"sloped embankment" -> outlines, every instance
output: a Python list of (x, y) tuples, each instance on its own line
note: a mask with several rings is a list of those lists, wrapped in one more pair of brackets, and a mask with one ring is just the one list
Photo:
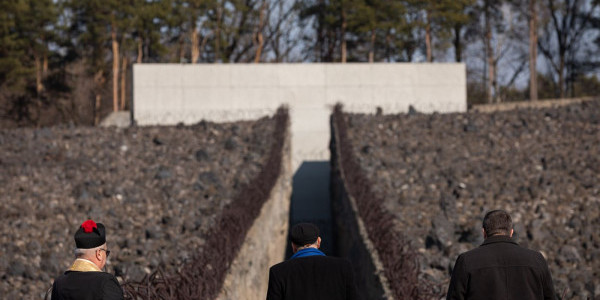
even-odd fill
[[(458, 254), (478, 246), (481, 242), (481, 219), (486, 211), (499, 208), (508, 210), (513, 215), (517, 241), (522, 245), (542, 252), (547, 258), (557, 291), (561, 295), (566, 290), (566, 298), (600, 297), (600, 233), (600, 138), (600, 101), (589, 101), (558, 108), (526, 109), (485, 114), (408, 114), (392, 115), (336, 114), (336, 123), (345, 124), (349, 150), (341, 149), (352, 153), (356, 167), (369, 184), (353, 183), (370, 193), (369, 204), (359, 208), (359, 214), (368, 214), (372, 207), (383, 207), (384, 212), (393, 216), (393, 220), (379, 226), (380, 233), (368, 234), (374, 241), (380, 238), (377, 234), (404, 235), (419, 255), (421, 278), (433, 283), (442, 293), (446, 290), (453, 264)], [(381, 257), (395, 248), (402, 249), (389, 243), (374, 244)], [(390, 257), (401, 257), (403, 252), (397, 250)], [(389, 271), (383, 258), (384, 274), (397, 271)], [(371, 222), (377, 222), (363, 218), (367, 226)]]
[(417, 254), (406, 235), (398, 231), (390, 230), (394, 224), (394, 215), (389, 212), (385, 206), (385, 199), (380, 197), (373, 188), (372, 179), (361, 167), (353, 150), (353, 142), (350, 135), (346, 116), (342, 111), (341, 105), (337, 105), (332, 116), (332, 141), (331, 145), (332, 161), (332, 205), (337, 235), (337, 247), (339, 255), (352, 260), (359, 296), (365, 299), (434, 299), (438, 293), (429, 281), (421, 277)]
[[(112, 128), (56, 128), (1, 130), (0, 136), (0, 216), (4, 221), (0, 237), (0, 293), (8, 298), (39, 298), (51, 286), (52, 280), (66, 269), (73, 259), (73, 232), (84, 219), (91, 218), (107, 225), (108, 246), (112, 251), (107, 270), (124, 280), (140, 280), (159, 267), (166, 274), (172, 274), (197, 255), (198, 250), (211, 244), (215, 230), (237, 231), (237, 221), (226, 222), (241, 190), (264, 189), (265, 184), (256, 182), (256, 178), (277, 177), (261, 175), (273, 159), (273, 145), (281, 144), (287, 128), (287, 111), (281, 110), (276, 116), (259, 120), (220, 124), (204, 122), (191, 126)], [(245, 236), (226, 236), (227, 247), (217, 249), (230, 263)], [(217, 259), (212, 267), (219, 275), (206, 279), (213, 288), (210, 293), (218, 293), (228, 266)], [(262, 201), (247, 212), (251, 222), (260, 209)]]

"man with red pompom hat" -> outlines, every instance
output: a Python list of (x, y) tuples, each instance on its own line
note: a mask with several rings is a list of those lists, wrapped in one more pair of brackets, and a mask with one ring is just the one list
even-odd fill
[(110, 252), (107, 247), (106, 240), (106, 234), (104, 225), (100, 223), (96, 223), (92, 220), (87, 220), (81, 224), (74, 236), (76, 246), (75, 253), (76, 259), (70, 268), (62, 275), (54, 281), (51, 297), (52, 300), (67, 299), (107, 299), (123, 299), (123, 291), (114, 275), (102, 271), (105, 265)]

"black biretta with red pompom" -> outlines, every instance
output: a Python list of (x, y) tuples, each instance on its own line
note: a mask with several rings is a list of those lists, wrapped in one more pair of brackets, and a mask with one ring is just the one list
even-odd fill
[(101, 223), (97, 223), (92, 220), (87, 220), (82, 223), (80, 227), (77, 231), (74, 236), (76, 247), (82, 249), (89, 249), (98, 247), (106, 243), (105, 230), (105, 226)]

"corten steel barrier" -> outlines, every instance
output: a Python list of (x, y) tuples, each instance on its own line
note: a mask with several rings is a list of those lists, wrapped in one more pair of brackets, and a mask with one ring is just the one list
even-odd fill
[(392, 215), (386, 211), (383, 205), (383, 199), (378, 198), (372, 191), (370, 181), (358, 163), (353, 151), (352, 144), (347, 135), (347, 123), (344, 117), (341, 104), (337, 104), (332, 115), (332, 126), (334, 142), (334, 155), (339, 167), (339, 172), (348, 196), (354, 198), (358, 215), (365, 227), (368, 238), (368, 243), (372, 243), (377, 258), (383, 266), (383, 280), (382, 284), (389, 294), (384, 296), (389, 299), (438, 299), (442, 296), (433, 283), (421, 277), (417, 253), (403, 235), (393, 230), (394, 224)]
[(280, 175), (282, 167), (282, 154), (287, 125), (289, 125), (289, 116), (288, 109), (280, 107), (274, 116), (275, 120), (274, 141), (265, 165), (257, 177), (252, 180), (247, 186), (243, 187), (234, 199), (225, 209), (207, 235), (206, 243), (180, 271), (175, 274), (165, 274), (159, 269), (148, 275), (138, 282), (128, 282), (123, 285), (125, 299), (215, 299), (221, 290), (227, 272), (242, 245), (248, 229), (259, 214), (263, 205), (268, 198)]

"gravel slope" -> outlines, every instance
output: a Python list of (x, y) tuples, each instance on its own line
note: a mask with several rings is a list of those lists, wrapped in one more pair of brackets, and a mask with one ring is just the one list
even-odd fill
[(236, 190), (257, 175), (265, 161), (273, 138), (274, 122), (272, 118), (264, 118), (257, 121), (218, 124), (202, 122), (192, 126), (130, 128), (126, 129), (74, 128), (0, 130), (0, 216), (4, 221), (0, 231), (0, 293), (10, 298), (38, 298), (72, 262), (74, 244), (72, 236), (81, 222), (89, 217), (107, 226), (108, 244), (111, 254), (108, 270), (124, 279), (138, 280), (159, 266), (168, 272), (173, 271), (204, 242), (203, 237), (223, 208), (234, 197)]
[(481, 219), (486, 211), (498, 208), (506, 209), (513, 214), (517, 239), (521, 245), (540, 251), (547, 257), (554, 280), (556, 291), (561, 294), (567, 287), (566, 298), (600, 297), (600, 145), (600, 100), (560, 108), (532, 109), (484, 114), (417, 114), (383, 115), (346, 114), (353, 150), (362, 167), (371, 181), (374, 192), (385, 201), (386, 208), (396, 216), (394, 229), (407, 235), (421, 254), (421, 267), (426, 276), (446, 291), (451, 269), (458, 254), (481, 244)]

